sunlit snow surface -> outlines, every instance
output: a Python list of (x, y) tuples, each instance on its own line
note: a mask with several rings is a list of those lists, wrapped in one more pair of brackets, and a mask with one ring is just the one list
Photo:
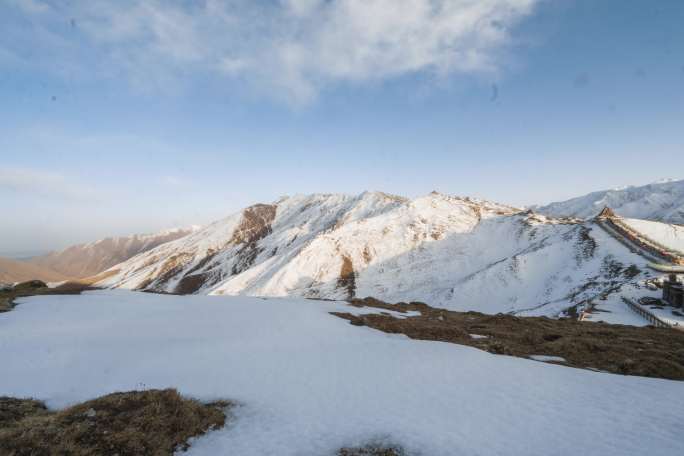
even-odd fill
[[(473, 310), (491, 314), (502, 313), (556, 317), (566, 309), (615, 290), (618, 283), (637, 282), (648, 278), (647, 260), (632, 252), (595, 224), (552, 219), (489, 202), (431, 194), (410, 201), (378, 193), (365, 193), (355, 197), (340, 195), (313, 195), (288, 198), (278, 202), (274, 218), (264, 237), (253, 244), (234, 244), (230, 242), (243, 217), (240, 213), (210, 225), (194, 234), (144, 253), (114, 267), (99, 286), (106, 287), (174, 292), (182, 277), (193, 276), (201, 285), (196, 291), (200, 294), (346, 299), (352, 294), (357, 297), (372, 297), (388, 302), (417, 301), (452, 310)], [(617, 266), (623, 270), (632, 265), (641, 273), (631, 278), (609, 274)], [(346, 266), (353, 270), (354, 286), (340, 284), (341, 272)]]
[(647, 220), (633, 219), (622, 219), (622, 222), (634, 230), (645, 236), (649, 239), (656, 242), (669, 249), (680, 252), (684, 255), (684, 226), (671, 224), (666, 224)]
[(0, 394), (45, 399), (50, 407), (60, 407), (122, 389), (177, 387), (183, 394), (207, 400), (226, 397), (241, 403), (228, 427), (195, 440), (189, 454), (276, 455), (332, 455), (336, 449), (384, 437), (407, 448), (414, 455), (684, 455), (683, 427), (684, 382), (611, 375), (490, 354), (454, 344), (414, 340), (352, 325), (328, 312), (350, 310), (347, 304), (296, 299), (265, 299), (241, 297), (169, 296), (121, 291), (103, 291), (74, 296), (46, 296), (23, 299), (17, 308), (0, 316)]
[(537, 208), (540, 213), (552, 216), (571, 216), (583, 218), (590, 218), (596, 216), (606, 206), (610, 207), (620, 216), (682, 224), (684, 223), (684, 180), (660, 182), (638, 187), (630, 187), (596, 192), (583, 196)]

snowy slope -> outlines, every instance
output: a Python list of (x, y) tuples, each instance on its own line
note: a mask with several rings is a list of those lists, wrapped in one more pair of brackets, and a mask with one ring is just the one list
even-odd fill
[(684, 255), (684, 226), (671, 224), (661, 223), (646, 220), (623, 218), (620, 221), (625, 224), (630, 228), (640, 233), (648, 239), (657, 243), (670, 250), (676, 251)]
[(365, 193), (357, 196), (337, 195), (314, 195), (286, 198), (269, 205), (257, 205), (210, 225), (191, 235), (155, 248), (112, 268), (101, 286), (186, 294), (191, 293), (225, 295), (284, 296), (335, 299), (371, 296), (391, 302), (416, 300), (451, 309), (556, 316), (566, 309), (601, 295), (618, 291), (621, 284), (634, 282), (647, 277), (646, 261), (628, 250), (595, 225), (566, 219), (553, 219), (490, 202), (449, 196), (435, 193), (411, 200), (379, 193)]
[(684, 180), (654, 183), (650, 185), (594, 192), (584, 196), (535, 208), (540, 213), (556, 217), (569, 217), (590, 218), (595, 216), (606, 206), (611, 207), (619, 216), (642, 219), (646, 219), (671, 223), (684, 224)]
[(121, 272), (107, 280), (108, 285), (127, 288), (140, 288), (170, 292), (206, 292), (229, 277), (240, 274), (264, 263), (285, 263), (318, 235), (333, 230), (340, 225), (373, 216), (406, 203), (401, 198), (379, 193), (365, 193), (359, 196), (337, 195), (312, 195), (287, 198), (272, 204), (262, 204), (253, 206), (210, 225), (187, 237), (159, 247), (136, 257), (111, 269)]
[(414, 340), (353, 325), (328, 313), (355, 311), (342, 303), (294, 299), (260, 299), (241, 297), (172, 296), (116, 291), (89, 292), (79, 296), (48, 296), (23, 299), (14, 311), (0, 315), (0, 365), (4, 367), (0, 380), (2, 394), (46, 400), (49, 407), (61, 407), (116, 391), (174, 387), (184, 394), (204, 400), (227, 399), (240, 403), (226, 427), (191, 442), (190, 455), (223, 455), (334, 456), (338, 448), (382, 440), (405, 447), (408, 454), (438, 456), (469, 455), (640, 455), (676, 456), (684, 454), (681, 414), (684, 407), (684, 382), (606, 374), (491, 354), (461, 345)]
[(144, 252), (164, 243), (178, 239), (196, 231), (199, 227), (192, 226), (187, 228), (179, 228), (166, 230), (151, 234), (139, 234), (123, 237), (111, 237), (89, 243), (72, 246), (60, 251), (54, 252), (27, 260), (28, 263), (53, 270), (67, 276), (78, 278), (92, 276), (97, 274), (140, 253)]

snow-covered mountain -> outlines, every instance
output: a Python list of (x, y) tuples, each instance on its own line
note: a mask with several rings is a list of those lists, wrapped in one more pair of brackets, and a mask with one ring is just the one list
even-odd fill
[(99, 285), (159, 292), (267, 296), (296, 296), (337, 299), (371, 296), (391, 302), (417, 300), (452, 309), (526, 314), (555, 315), (567, 308), (616, 290), (622, 285), (646, 277), (645, 260), (631, 252), (595, 225), (572, 219), (550, 218), (488, 201), (448, 196), (436, 193), (412, 200), (380, 193), (367, 193), (356, 196), (319, 194), (284, 198), (274, 203), (255, 205), (181, 239), (167, 243), (111, 268)]
[(178, 228), (161, 231), (153, 234), (139, 234), (122, 237), (110, 237), (89, 243), (72, 246), (60, 251), (53, 252), (26, 260), (31, 264), (52, 270), (69, 277), (78, 278), (92, 276), (126, 260), (138, 254), (154, 248), (164, 243), (179, 239), (199, 229), (199, 227), (192, 226), (187, 228)]
[(684, 180), (660, 182), (642, 186), (600, 191), (565, 201), (553, 203), (534, 209), (543, 214), (555, 217), (569, 217), (590, 218), (596, 215), (606, 206), (610, 207), (621, 216), (642, 219), (646, 219), (671, 223), (684, 224)]

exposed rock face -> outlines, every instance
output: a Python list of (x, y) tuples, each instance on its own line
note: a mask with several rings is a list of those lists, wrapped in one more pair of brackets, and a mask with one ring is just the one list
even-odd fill
[(137, 235), (126, 237), (112, 237), (90, 243), (75, 245), (64, 250), (33, 258), (27, 261), (32, 264), (55, 271), (64, 276), (79, 278), (93, 276), (140, 253), (150, 250), (160, 245), (184, 237), (197, 228), (185, 228), (163, 231), (155, 234)]
[(231, 269), (232, 275), (237, 275), (253, 266), (256, 257), (264, 250), (257, 245), (260, 240), (271, 234), (272, 230), (271, 226), (276, 214), (276, 205), (257, 204), (244, 210), (242, 218), (231, 239), (232, 244), (241, 246), (236, 255), (237, 258)]
[(598, 214), (597, 218), (612, 218), (617, 217), (615, 213), (612, 209), (607, 206)]
[[(231, 268), (231, 275), (236, 275), (250, 268), (258, 255), (263, 249), (258, 246), (258, 241), (271, 234), (271, 226), (276, 214), (276, 205), (257, 204), (244, 210), (241, 219), (230, 240), (226, 246), (240, 246), (235, 255), (235, 261)], [(197, 292), (203, 287), (210, 286), (218, 282), (226, 276), (222, 271), (209, 271), (210, 267), (215, 263), (218, 251), (210, 252), (189, 270), (182, 274), (173, 292), (181, 294), (189, 294)], [(162, 278), (159, 282), (164, 283), (167, 279)], [(173, 270), (174, 274), (178, 274), (180, 270)]]
[(350, 257), (346, 255), (342, 257), (342, 264), (340, 272), (340, 276), (338, 280), (338, 287), (346, 291), (350, 299), (355, 297), (356, 289), (355, 277), (355, 273), (352, 261)]
[(120, 274), (104, 282), (110, 283), (114, 280), (125, 282), (127, 287), (136, 289), (181, 294), (195, 293), (212, 286), (229, 276), (237, 275), (251, 267), (259, 254), (264, 250), (259, 241), (272, 233), (271, 225), (276, 215), (276, 205), (258, 204), (245, 209), (240, 213), (213, 224), (187, 237), (139, 255), (123, 265), (135, 265), (131, 268), (124, 266)]
[(235, 230), (230, 241), (235, 244), (252, 244), (265, 237), (271, 233), (271, 224), (275, 218), (277, 205), (258, 204), (248, 208), (243, 211), (242, 218), (239, 225)]

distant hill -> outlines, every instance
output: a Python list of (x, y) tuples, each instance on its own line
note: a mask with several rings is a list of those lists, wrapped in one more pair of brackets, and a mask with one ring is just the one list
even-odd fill
[(36, 279), (48, 282), (55, 282), (67, 280), (69, 277), (65, 275), (47, 268), (21, 261), (0, 257), (0, 282), (7, 283), (19, 282)]
[(40, 268), (45, 268), (70, 277), (79, 278), (93, 276), (140, 253), (147, 251), (167, 242), (179, 239), (193, 232), (198, 227), (190, 227), (167, 230), (152, 234), (139, 234), (123, 237), (111, 237), (93, 242), (69, 247), (63, 250), (36, 257), (26, 260), (27, 262)]
[(565, 201), (552, 203), (548, 205), (534, 208), (537, 212), (554, 217), (567, 217), (590, 218), (598, 214), (605, 206), (609, 206), (619, 215), (625, 217), (658, 221), (670, 223), (684, 224), (684, 180), (655, 183), (643, 186), (634, 186), (618, 189), (599, 191)]

